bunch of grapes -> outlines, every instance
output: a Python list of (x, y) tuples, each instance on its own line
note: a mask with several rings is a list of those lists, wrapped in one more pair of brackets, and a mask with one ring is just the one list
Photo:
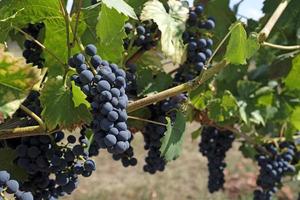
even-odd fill
[[(41, 68), (44, 66), (45, 60), (41, 55), (42, 55), (43, 51), (42, 47), (41, 47), (33, 41), (29, 40), (25, 40), (24, 45), (25, 48), (23, 52), (23, 55), (26, 60), (26, 63), (33, 63), (33, 65), (39, 67), (37, 68)], [(42, 23), (39, 23), (35, 24), (29, 24), (27, 28), (24, 29), (25, 32), (30, 35), (35, 39), (38, 40), (42, 29), (44, 28), (44, 24)]]
[(137, 84), (136, 80), (137, 76), (136, 75), (136, 71), (137, 65), (135, 64), (129, 64), (125, 67), (127, 67), (126, 74), (126, 81), (127, 85), (126, 89), (126, 93), (129, 97), (136, 97), (137, 95)]
[(134, 151), (132, 146), (131, 146), (123, 153), (119, 154), (115, 154), (113, 155), (113, 159), (117, 161), (120, 160), (121, 160), (123, 166), (125, 167), (132, 166), (136, 166), (138, 161), (137, 160), (134, 156)]
[[(58, 131), (50, 135), (26, 137), (19, 139), (7, 140), (6, 143), (12, 148), (16, 150), (17, 157), (15, 160), (15, 164), (22, 168), (27, 172), (28, 176), (27, 180), (20, 185), (20, 188), (27, 191), (31, 191), (35, 199), (50, 199), (54, 200), (61, 196), (64, 196), (73, 192), (77, 188), (78, 182), (78, 174), (86, 177), (90, 176), (95, 169), (95, 162), (89, 158), (89, 154), (86, 148), (88, 145), (88, 141), (86, 137), (80, 136), (78, 139), (78, 143), (76, 137), (72, 135), (67, 136), (66, 140), (64, 140), (65, 135), (62, 131)], [(23, 104), (36, 114), (39, 115), (41, 110), (38, 92), (31, 92)], [(14, 114), (18, 117), (24, 117), (26, 114), (19, 110)], [(29, 120), (27, 125), (37, 125), (37, 122)]]
[(201, 140), (199, 144), (199, 149), (203, 156), (207, 157), (208, 161), (208, 171), (209, 169), (208, 186), (209, 192), (213, 193), (213, 192), (217, 191), (223, 187), (225, 181), (224, 176), (224, 171), (226, 164), (224, 161), (227, 152), (232, 146), (233, 140), (234, 142), (235, 137), (233, 133), (229, 131), (223, 131), (219, 130), (214, 127), (204, 127), (201, 136)]
[(10, 174), (6, 171), (0, 171), (0, 194), (1, 194), (0, 198), (7, 196), (4, 194), (6, 193), (12, 195), (14, 195), (15, 199), (20, 200), (33, 200), (33, 195), (29, 192), (25, 192), (21, 190), (20, 191), (20, 186), (17, 180), (10, 179)]
[[(164, 135), (167, 130), (165, 126), (151, 123), (148, 123), (142, 131), (144, 138), (145, 144), (144, 149), (148, 150), (148, 154), (145, 159), (146, 163), (144, 167), (144, 171), (154, 175), (158, 171), (163, 171), (165, 168), (166, 162), (163, 157), (160, 156), (161, 139)], [(151, 111), (151, 116), (150, 120), (165, 124), (167, 123), (166, 116), (170, 117), (171, 121), (174, 122), (176, 118), (176, 112), (180, 107), (180, 103), (186, 100), (186, 94), (181, 94), (176, 96), (175, 96), (159, 103), (155, 105), (149, 107)]]
[(204, 9), (202, 5), (198, 5), (190, 9), (189, 16), (187, 21), (186, 30), (183, 34), (183, 38), (184, 44), (187, 44), (188, 51), (187, 54), (187, 59), (185, 63), (181, 65), (178, 71), (175, 75), (175, 81), (179, 83), (185, 82), (191, 80), (200, 74), (205, 65), (206, 61), (212, 56), (212, 52), (211, 48), (213, 44), (213, 40), (208, 37), (207, 31), (210, 31), (215, 28), (215, 23), (214, 19), (210, 17), (206, 18), (203, 13)]
[(278, 149), (274, 144), (269, 144), (265, 145), (265, 149), (267, 150), (268, 154), (262, 152), (257, 155), (256, 159), (260, 167), (260, 171), (259, 175), (257, 179), (257, 185), (261, 188), (254, 190), (254, 200), (271, 200), (273, 194), (275, 194), (278, 189), (281, 185), (281, 179), (286, 175), (295, 173), (296, 171), (295, 167), (292, 165), (298, 163), (298, 152), (294, 144), (290, 142), (281, 142)]
[[(119, 154), (125, 152), (130, 146), (129, 142), (132, 136), (127, 127), (127, 116), (126, 109), (128, 102), (128, 98), (125, 92), (126, 84), (126, 73), (115, 64), (111, 64), (104, 60), (103, 61), (99, 55), (96, 55), (97, 51), (96, 46), (90, 44), (85, 47), (85, 52), (90, 58), (89, 60), (81, 53), (74, 55), (69, 61), (69, 65), (75, 68), (78, 74), (72, 77), (75, 82), (87, 96), (87, 100), (91, 103), (93, 118), (93, 122), (90, 124), (94, 134), (94, 141), (93, 148), (106, 148), (111, 154)], [(95, 69), (94, 75), (90, 67)]]
[[(145, 21), (140, 24), (136, 26), (135, 26), (128, 22), (124, 26), (126, 34), (128, 35), (128, 37), (124, 39), (124, 48), (128, 50), (130, 46), (131, 42), (132, 42), (133, 46), (139, 47), (144, 49), (145, 50), (149, 50), (156, 46), (158, 41), (160, 37), (160, 33), (157, 26), (154, 22), (150, 21)], [(132, 41), (130, 37), (134, 38), (133, 39), (133, 41)]]

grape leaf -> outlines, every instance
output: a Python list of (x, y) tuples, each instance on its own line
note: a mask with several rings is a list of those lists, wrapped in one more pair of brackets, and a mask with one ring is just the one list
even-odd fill
[(157, 24), (159, 29), (161, 32), (161, 36), (162, 50), (167, 56), (171, 58), (174, 63), (183, 63), (184, 59), (185, 48), (182, 41), (182, 35), (185, 30), (185, 25), (188, 15), (189, 10), (184, 3), (179, 1), (173, 0), (169, 0), (168, 4), (169, 6), (169, 14), (165, 9), (162, 3), (157, 0), (152, 0), (154, 1), (149, 1), (145, 3), (141, 15), (141, 20), (145, 21), (146, 20), (153, 20)]
[(104, 4), (109, 8), (113, 8), (120, 13), (122, 13), (126, 16), (128, 16), (134, 19), (138, 19), (133, 8), (124, 1), (122, 0), (102, 0), (103, 4)]
[(208, 90), (204, 92), (200, 92), (196, 94), (195, 91), (199, 90), (198, 89), (194, 91), (193, 90), (192, 95), (190, 95), (192, 105), (197, 109), (200, 110), (206, 109), (205, 108), (207, 105), (210, 99), (211, 100), (213, 97), (213, 92), (209, 90)]
[(233, 64), (246, 64), (246, 60), (247, 54), (246, 50), (247, 38), (247, 34), (241, 22), (237, 22), (230, 27), (231, 34), (229, 42), (227, 46), (226, 54), (225, 55), (225, 59), (229, 62)]
[(152, 69), (149, 67), (139, 67), (137, 70), (137, 86), (138, 96), (144, 96), (151, 93), (155, 92), (159, 92), (164, 90), (168, 88), (172, 83), (172, 77), (164, 72), (161, 71), (157, 73), (154, 73)]
[(97, 28), (97, 34), (100, 38), (101, 42), (100, 44), (100, 48), (99, 52), (102, 57), (112, 62), (119, 63), (122, 61), (123, 51), (124, 51), (123, 44), (123, 40), (126, 36), (126, 34), (124, 28), (125, 21), (128, 19), (125, 15), (118, 13), (115, 9), (111, 9), (105, 5), (102, 5), (100, 16), (100, 21), (97, 25), (96, 30)]
[(243, 80), (239, 80), (237, 83), (237, 89), (239, 96), (243, 99), (247, 99), (259, 88), (261, 84), (259, 82)]
[(97, 46), (98, 46), (99, 40), (99, 39), (96, 32), (97, 32), (96, 27), (97, 26), (100, 12), (100, 6), (96, 6), (96, 7), (82, 9), (83, 17), (86, 25), (86, 29), (85, 30), (81, 36), (82, 43), (85, 45), (92, 43), (93, 44)]
[(250, 58), (259, 50), (260, 46), (257, 35), (256, 33), (251, 33), (247, 39), (246, 44), (246, 58), (248, 59)]
[[(15, 0), (2, 0), (0, 3), (0, 19), (4, 19), (14, 15), (14, 17), (9, 19), (9, 20), (4, 22), (0, 22), (0, 42), (5, 41), (7, 36), (8, 32), (13, 29), (13, 25), (19, 28), (25, 27), (28, 23), (35, 23), (39, 22), (44, 21), (51, 24), (55, 24), (64, 19), (60, 13), (59, 6), (59, 1), (49, 0), (21, 0), (23, 1)], [(15, 14), (19, 11), (19, 14)]]
[(292, 124), (297, 128), (295, 129), (300, 130), (300, 106), (299, 106), (294, 109), (292, 114), (290, 118), (291, 122), (291, 124)]
[(293, 59), (292, 64), (292, 68), (288, 75), (285, 79), (285, 85), (291, 89), (300, 89), (300, 85), (298, 79), (299, 81), (300, 67), (300, 55), (299, 55)]
[(15, 57), (8, 52), (4, 52), (4, 47), (0, 44), (0, 111), (4, 116), (6, 118), (10, 116), (18, 109), (22, 102), (29, 92), (33, 85), (39, 81), (40, 70), (26, 63), (25, 59), (21, 57)]
[(167, 130), (164, 136), (161, 140), (162, 145), (161, 146), (160, 150), (161, 154), (165, 159), (167, 161), (171, 161), (179, 157), (182, 149), (182, 144), (184, 139), (184, 135), (186, 123), (186, 121), (184, 116), (179, 110), (176, 114), (176, 119), (172, 126), (170, 118), (167, 118)]
[(49, 130), (53, 130), (57, 127), (71, 129), (75, 128), (83, 123), (89, 123), (91, 120), (91, 115), (86, 105), (85, 104), (81, 104), (76, 108), (72, 98), (72, 93), (70, 89), (65, 87), (63, 79), (59, 78), (54, 78), (47, 81), (41, 93), (40, 99), (43, 109), (42, 116), (45, 121), (46, 125)]
[(148, 1), (146, 0), (126, 0), (128, 4), (132, 7), (133, 7), (133, 9), (137, 12), (135, 13), (140, 13), (140, 12), (142, 9), (143, 4)]
[(82, 104), (83, 104), (88, 108), (90, 108), (90, 104), (89, 103), (86, 99), (87, 96), (81, 91), (80, 87), (76, 86), (74, 81), (72, 81), (72, 99), (74, 103), (75, 108), (81, 105)]
[(1, 148), (0, 151), (0, 160), (1, 170), (5, 170), (10, 173), (11, 177), (11, 179), (14, 179), (18, 181), (24, 181), (27, 179), (28, 175), (25, 170), (17, 166), (14, 162), (14, 161), (17, 157), (16, 152), (14, 149), (8, 148)]
[(229, 92), (231, 91), (225, 91), (225, 92), (222, 97), (223, 98), (217, 98), (210, 100), (207, 106), (208, 110), (208, 117), (216, 122), (221, 123), (225, 123), (230, 122), (238, 116), (239, 116), (238, 109), (238, 105), (237, 101), (234, 96)]
[(203, 129), (203, 126), (201, 126), (201, 127), (191, 133), (191, 135), (192, 141), (196, 140), (199, 136), (200, 137), (201, 134)]

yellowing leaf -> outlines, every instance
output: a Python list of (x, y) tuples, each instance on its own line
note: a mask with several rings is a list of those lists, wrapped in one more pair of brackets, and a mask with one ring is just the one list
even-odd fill
[(162, 50), (167, 56), (171, 58), (174, 63), (181, 63), (184, 59), (183, 60), (185, 49), (182, 40), (182, 35), (185, 29), (185, 25), (188, 15), (189, 10), (184, 3), (180, 1), (172, 0), (168, 1), (169, 7), (169, 12), (167, 12), (162, 3), (157, 0), (153, 0), (146, 3), (145, 4), (141, 14), (141, 20), (145, 21), (146, 20), (153, 20), (157, 24), (159, 29), (161, 32), (161, 36)]
[(15, 57), (8, 52), (4, 52), (4, 47), (0, 45), (0, 112), (3, 113), (5, 118), (12, 115), (19, 107), (23, 100), (27, 95), (35, 83), (39, 81), (40, 70), (35, 67), (32, 67), (32, 65), (26, 64), (25, 59), (21, 57)]

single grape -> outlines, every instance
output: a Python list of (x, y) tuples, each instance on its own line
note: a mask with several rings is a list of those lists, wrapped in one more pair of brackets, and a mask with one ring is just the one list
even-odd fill
[(87, 55), (92, 56), (96, 55), (97, 51), (97, 50), (96, 46), (92, 44), (88, 44), (85, 49), (85, 51)]

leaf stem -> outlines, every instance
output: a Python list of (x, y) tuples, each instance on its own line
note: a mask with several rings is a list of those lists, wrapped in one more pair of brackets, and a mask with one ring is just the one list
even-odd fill
[(137, 60), (146, 52), (145, 48), (141, 47), (141, 48), (137, 50), (139, 51), (137, 51), (126, 61), (126, 65), (128, 65), (136, 63)]
[(78, 26), (79, 22), (81, 9), (83, 1), (81, 0), (79, 0), (77, 6), (76, 18), (75, 25), (73, 32), (73, 42), (71, 43), (75, 43), (75, 41), (77, 37)]
[(25, 106), (24, 105), (20, 105), (20, 109), (24, 111), (25, 113), (38, 122), (38, 123), (45, 131), (45, 125), (42, 119), (29, 109)]
[(128, 116), (128, 119), (131, 119), (141, 121), (150, 123), (163, 126), (167, 126), (167, 124), (162, 123), (155, 121), (145, 119), (133, 116)]
[(15, 29), (23, 34), (28, 38), (33, 41), (48, 53), (61, 64), (64, 66), (65, 66), (65, 63), (57, 56), (51, 51), (47, 48), (44, 45), (34, 38), (29, 34), (20, 29), (20, 28), (13, 26), (14, 28)]
[(66, 27), (66, 38), (67, 36), (66, 40), (68, 41), (66, 41), (68, 49), (68, 58), (72, 57), (71, 56), (71, 52), (70, 37), (70, 21), (68, 13), (66, 9), (66, 4), (65, 6), (64, 0), (60, 0), (60, 8), (65, 21)]
[(263, 42), (262, 45), (265, 46), (278, 49), (285, 50), (296, 50), (300, 49), (300, 45), (287, 46), (274, 44), (267, 42)]
[(260, 32), (259, 35), (259, 42), (264, 42), (268, 37), (271, 31), (278, 20), (288, 5), (288, 3), (291, 1), (289, 0), (282, 0), (281, 2), (276, 9), (266, 24)]

